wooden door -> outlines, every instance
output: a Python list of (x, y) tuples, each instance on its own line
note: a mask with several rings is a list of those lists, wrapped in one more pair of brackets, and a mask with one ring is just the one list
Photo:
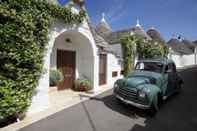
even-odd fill
[(105, 54), (100, 54), (99, 59), (99, 85), (102, 85), (106, 84), (106, 74), (107, 68), (106, 70), (107, 62), (107, 55)]
[(72, 88), (74, 86), (75, 74), (75, 70), (76, 66), (75, 63), (76, 57), (76, 53), (72, 51), (58, 50), (57, 51), (57, 68), (62, 72), (63, 76), (63, 81), (60, 87), (58, 87), (58, 90), (64, 90), (62, 89)]

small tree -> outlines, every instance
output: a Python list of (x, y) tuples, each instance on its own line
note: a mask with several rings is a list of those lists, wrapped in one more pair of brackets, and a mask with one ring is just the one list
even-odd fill
[(141, 59), (147, 59), (147, 58), (151, 59), (155, 58), (159, 58), (167, 56), (168, 52), (168, 49), (166, 45), (164, 44), (166, 43), (161, 43), (153, 41), (141, 40), (136, 44), (137, 48), (137, 52), (140, 60)]
[(123, 58), (124, 64), (123, 62), (124, 68), (124, 76), (127, 76), (131, 71), (134, 66), (134, 60), (136, 55), (138, 55), (138, 58), (141, 59), (145, 59), (149, 58), (150, 59), (155, 58), (159, 58), (167, 56), (168, 52), (168, 48), (165, 43), (152, 40), (147, 40), (144, 38), (138, 35), (125, 35), (127, 36), (123, 36), (120, 40), (121, 45), (122, 45), (123, 54)]
[(122, 46), (124, 63), (124, 76), (128, 76), (128, 75), (131, 71), (134, 65), (134, 58), (136, 43), (138, 39), (137, 38), (135, 35), (126, 35), (128, 36), (123, 36), (120, 40)]

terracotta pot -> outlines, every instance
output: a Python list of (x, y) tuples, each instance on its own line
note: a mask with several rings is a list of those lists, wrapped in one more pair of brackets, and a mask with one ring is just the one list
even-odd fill
[(64, 82), (65, 81), (60, 81), (58, 82), (57, 83), (57, 90), (61, 90), (65, 89), (64, 85), (65, 87)]
[(80, 91), (87, 91), (87, 86), (80, 85)]
[(23, 120), (25, 118), (26, 114), (27, 113), (21, 113), (17, 115), (17, 118), (21, 120)]

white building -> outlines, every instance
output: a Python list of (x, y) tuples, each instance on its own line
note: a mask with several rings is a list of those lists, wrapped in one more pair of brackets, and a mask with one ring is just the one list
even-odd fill
[(197, 45), (192, 42), (188, 40), (179, 40), (176, 38), (172, 38), (172, 39), (168, 41), (169, 49), (169, 53), (168, 57), (173, 60), (175, 61), (176, 65), (176, 66), (181, 68), (182, 67), (196, 65), (197, 63)]
[[(103, 88), (103, 86), (112, 86), (116, 80), (122, 77), (122, 49), (119, 40), (122, 35), (129, 34), (136, 34), (141, 36), (149, 40), (154, 39), (159, 40), (163, 40), (160, 34), (153, 27), (146, 32), (145, 32), (138, 20), (136, 26), (126, 29), (112, 32), (110, 25), (106, 21), (104, 14), (99, 24), (95, 28), (91, 23), (89, 18), (87, 18), (79, 25), (66, 25), (60, 21), (53, 23), (50, 28), (49, 35), (49, 41), (45, 57), (44, 58), (44, 69), (42, 77), (40, 78), (38, 87), (36, 89), (35, 94), (32, 100), (32, 104), (29, 110), (29, 114), (37, 112), (43, 110), (47, 109), (49, 105), (49, 73), (50, 69), (57, 69), (62, 68), (64, 77), (64, 83), (60, 90), (70, 88), (73, 86), (75, 79), (86, 77), (92, 82), (93, 91), (96, 92), (99, 88)], [(178, 64), (180, 60), (180, 65), (187, 65), (195, 62), (188, 62), (188, 64), (182, 64), (181, 61), (185, 62), (191, 58), (192, 59), (196, 62), (196, 54), (195, 56), (195, 61), (192, 56), (181, 56), (184, 58), (174, 58), (176, 57), (180, 57), (180, 55), (168, 55)], [(77, 9), (72, 10), (77, 13)]]
[[(121, 70), (122, 72), (122, 65), (120, 61), (120, 57), (111, 49), (109, 44), (97, 33), (95, 28), (91, 24), (89, 19), (87, 18), (79, 25), (65, 25), (63, 22), (59, 21), (52, 24), (49, 31), (49, 41), (47, 49), (45, 54), (44, 61), (44, 69), (42, 77), (40, 78), (38, 87), (36, 89), (34, 97), (33, 95), (32, 103), (29, 109), (28, 114), (30, 114), (44, 110), (48, 108), (49, 104), (49, 73), (50, 69), (61, 69), (63, 74), (64, 80), (61, 90), (70, 88), (73, 86), (76, 79), (85, 77), (89, 79), (92, 83), (93, 91), (96, 92), (99, 88), (103, 88), (105, 86), (113, 86), (114, 81), (122, 77)], [(107, 22), (103, 16), (97, 28), (98, 29), (110, 31), (110, 27), (107, 27)], [(77, 9), (73, 9), (74, 12), (77, 13)]]

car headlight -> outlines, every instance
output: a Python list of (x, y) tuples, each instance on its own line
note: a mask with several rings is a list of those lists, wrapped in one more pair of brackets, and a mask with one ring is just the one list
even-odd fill
[(117, 83), (115, 83), (114, 86), (114, 88), (118, 88), (119, 87)]
[(146, 94), (142, 89), (140, 92), (139, 90), (139, 97), (144, 98), (145, 98)]

